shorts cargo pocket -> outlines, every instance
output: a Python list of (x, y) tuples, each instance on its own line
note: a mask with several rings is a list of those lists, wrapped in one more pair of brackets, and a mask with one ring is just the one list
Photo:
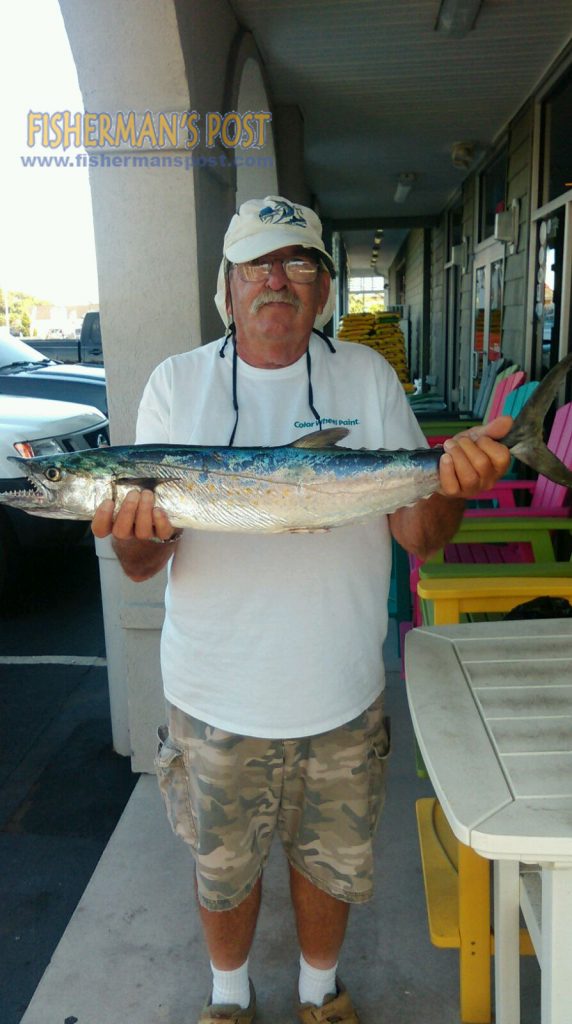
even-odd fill
[(167, 811), (169, 821), (174, 832), (195, 848), (197, 841), (197, 831), (191, 807), (187, 772), (183, 752), (171, 738), (166, 727), (162, 726), (158, 731), (158, 749), (154, 763), (160, 789)]
[(369, 826), (370, 836), (374, 836), (384, 804), (385, 796), (385, 775), (387, 763), (391, 750), (391, 734), (390, 721), (389, 717), (384, 717), (378, 729), (371, 739), (371, 744), (368, 754), (369, 788)]

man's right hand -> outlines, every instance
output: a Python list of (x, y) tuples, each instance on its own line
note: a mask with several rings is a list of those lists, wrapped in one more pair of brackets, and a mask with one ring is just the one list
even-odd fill
[(138, 583), (158, 573), (167, 563), (174, 552), (176, 544), (160, 543), (156, 542), (178, 539), (179, 533), (171, 524), (165, 512), (155, 506), (155, 499), (152, 490), (129, 490), (116, 515), (114, 501), (106, 500), (98, 507), (92, 522), (92, 532), (97, 538), (112, 537), (113, 548), (127, 576)]
[(171, 524), (165, 512), (155, 506), (155, 499), (152, 490), (139, 491), (135, 488), (127, 494), (114, 519), (115, 505), (111, 499), (105, 501), (98, 507), (92, 522), (92, 531), (96, 537), (102, 538), (111, 535), (118, 541), (136, 539), (141, 541), (158, 540), (170, 540), (177, 531)]

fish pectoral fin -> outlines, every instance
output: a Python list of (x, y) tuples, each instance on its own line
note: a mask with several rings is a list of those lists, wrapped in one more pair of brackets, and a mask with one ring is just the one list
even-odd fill
[(180, 477), (117, 477), (115, 481), (115, 486), (122, 486), (131, 487), (135, 489), (156, 491), (159, 487), (167, 484), (176, 485), (181, 483)]
[(133, 489), (148, 490), (154, 491), (155, 488), (158, 482), (156, 478), (130, 477), (117, 477), (114, 482), (116, 486), (121, 486), (132, 487)]
[(347, 437), (350, 432), (344, 428), (329, 428), (321, 431), (315, 431), (305, 435), (291, 443), (290, 447), (298, 448), (319, 449), (334, 447), (340, 441)]

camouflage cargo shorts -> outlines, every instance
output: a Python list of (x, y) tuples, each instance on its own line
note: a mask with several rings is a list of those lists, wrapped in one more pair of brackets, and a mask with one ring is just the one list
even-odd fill
[(253, 888), (266, 863), (274, 834), (277, 830), (291, 865), (312, 883), (339, 900), (362, 903), (372, 895), (373, 858), (372, 841), (383, 804), (385, 765), (389, 750), (388, 720), (383, 718), (383, 701), (381, 695), (368, 709), (346, 725), (316, 736), (282, 740), (269, 740), (232, 734), (194, 719), (168, 704), (169, 728), (159, 730), (160, 743), (156, 761), (158, 779), (172, 828), (190, 845), (196, 862), (198, 895), (202, 905), (211, 910), (225, 910), (237, 906)]

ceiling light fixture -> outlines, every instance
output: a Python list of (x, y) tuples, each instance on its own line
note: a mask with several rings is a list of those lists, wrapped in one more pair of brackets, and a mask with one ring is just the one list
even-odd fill
[(474, 28), (483, 0), (441, 0), (440, 6), (434, 30), (442, 33), (452, 38), (461, 38)]
[(383, 229), (378, 228), (375, 235), (372, 250), (372, 255), (370, 261), (370, 265), (375, 268), (377, 261), (379, 249), (383, 236)]
[(404, 172), (399, 175), (396, 191), (394, 197), (394, 201), (397, 203), (403, 203), (407, 198), (417, 178), (417, 174), (410, 172)]
[(453, 143), (451, 150), (451, 159), (454, 167), (458, 169), (467, 170), (473, 162), (475, 157), (475, 144), (471, 142), (463, 141)]

